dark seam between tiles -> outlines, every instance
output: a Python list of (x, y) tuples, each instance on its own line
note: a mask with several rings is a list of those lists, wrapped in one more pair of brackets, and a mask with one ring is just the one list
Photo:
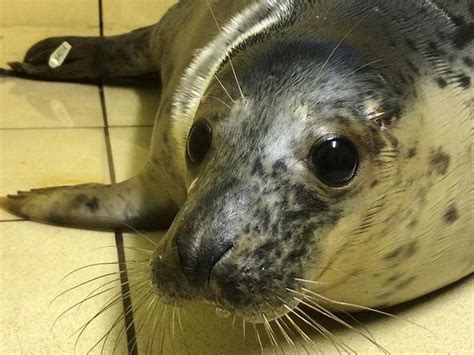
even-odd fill
[[(137, 339), (136, 334), (132, 304), (128, 279), (128, 274), (125, 262), (126, 260), (124, 248), (123, 234), (119, 229), (115, 233), (115, 240), (119, 265), (121, 288), (123, 304), (126, 332), (128, 352), (131, 355), (138, 355), (138, 348), (136, 344)], [(110, 135), (110, 128), (108, 122), (108, 118), (104, 90), (104, 86), (101, 80), (98, 85), (101, 106), (103, 115), (104, 127), (103, 126), (111, 183), (116, 184), (116, 179), (113, 156)], [(103, 10), (103, 0), (98, 0), (99, 12), (99, 26), (100, 36), (104, 37)]]

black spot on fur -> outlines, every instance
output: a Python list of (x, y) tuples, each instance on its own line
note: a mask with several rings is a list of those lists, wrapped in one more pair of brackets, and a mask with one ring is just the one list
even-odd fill
[(370, 185), (371, 188), (373, 188), (379, 184), (379, 181), (376, 179), (372, 181)]
[(413, 256), (417, 253), (418, 249), (416, 242), (411, 242), (405, 246), (404, 255), (405, 258), (409, 258)]
[(384, 283), (384, 286), (387, 286), (399, 280), (403, 275), (399, 274), (395, 274), (386, 279)]
[(265, 171), (262, 163), (260, 159), (261, 158), (257, 158), (254, 163), (251, 172), (251, 174), (255, 176), (263, 176), (265, 173)]
[(457, 209), (455, 205), (453, 204), (451, 205), (450, 205), (446, 211), (446, 212), (443, 217), (446, 223), (451, 224), (455, 222), (459, 217)]
[(345, 116), (337, 115), (335, 118), (336, 122), (341, 125), (347, 127), (351, 127), (351, 120)]
[(446, 52), (440, 49), (436, 43), (432, 41), (430, 41), (427, 46), (427, 50), (430, 54), (438, 57), (442, 56), (446, 54)]
[(420, 75), (420, 71), (419, 70), (410, 60), (406, 60), (406, 63), (410, 70), (416, 74), (416, 75)]
[(282, 174), (288, 171), (288, 167), (287, 166), (283, 160), (277, 160), (272, 166), (272, 177), (276, 178), (277, 177)]
[(90, 212), (94, 213), (95, 212), (99, 209), (99, 201), (97, 197), (88, 197), (87, 195), (83, 194), (78, 194), (75, 199), (75, 203), (74, 207), (79, 208), (80, 206), (84, 206), (88, 208)]
[(405, 42), (408, 48), (413, 51), (417, 51), (418, 50), (414, 42), (412, 42), (414, 41), (408, 38), (405, 38)]
[(453, 22), (456, 26), (463, 26), (465, 23), (465, 21), (463, 17), (461, 16), (451, 16), (451, 18)]
[(442, 89), (443, 89), (448, 85), (447, 81), (443, 78), (441, 77), (439, 77), (435, 79), (436, 82), (438, 86)]
[(418, 224), (418, 221), (416, 220), (412, 220), (408, 225), (409, 228), (413, 228), (417, 226), (416, 225)]
[(384, 258), (386, 260), (391, 260), (395, 259), (401, 254), (403, 250), (403, 246), (397, 248), (391, 252), (385, 255)]
[(443, 151), (441, 147), (440, 147), (435, 150), (432, 150), (429, 157), (429, 164), (431, 168), (432, 171), (439, 175), (444, 175), (446, 174), (450, 164), (450, 155), (444, 152)]
[(456, 49), (464, 49), (470, 42), (474, 40), (474, 22), (467, 24), (459, 27), (455, 32), (452, 38), (452, 42)]
[(474, 67), (474, 60), (471, 58), (466, 56), (466, 57), (463, 58), (463, 61), (465, 65), (471, 68)]
[(466, 89), (470, 88), (471, 84), (471, 78), (468, 76), (464, 74), (462, 74), (461, 76), (460, 74), (458, 81), (461, 87), (464, 87), (462, 88)]
[(416, 156), (417, 152), (417, 147), (412, 147), (414, 148), (410, 148), (407, 153), (407, 159), (410, 159)]
[(400, 290), (401, 289), (408, 286), (409, 285), (416, 279), (416, 276), (413, 276), (405, 280), (401, 281), (396, 285), (396, 289)]

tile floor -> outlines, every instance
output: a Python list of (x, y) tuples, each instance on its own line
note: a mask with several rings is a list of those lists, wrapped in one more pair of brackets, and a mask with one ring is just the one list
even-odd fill
[[(129, 285), (139, 285), (142, 265), (133, 261), (143, 260), (143, 252), (122, 247), (151, 249), (149, 242), (139, 236), (76, 230), (43, 225), (24, 221), (0, 209), (0, 354), (59, 354), (86, 353), (117, 322), (117, 331), (109, 336), (104, 353), (144, 353), (153, 346), (156, 351), (160, 349), (158, 343), (164, 343), (163, 353), (222, 354), (260, 353), (251, 327), (246, 327), (247, 341), (243, 342), (241, 324), (233, 325), (231, 320), (218, 318), (209, 306), (194, 305), (179, 314), (169, 309), (158, 308), (132, 286), (131, 295), (133, 309), (124, 322), (122, 296)], [(122, 180), (136, 173), (145, 162), (158, 93), (154, 88), (104, 87), (102, 103), (98, 86), (61, 83), (50, 83), (12, 78), (0, 77), (0, 196), (27, 188), (90, 182), (110, 182), (112, 177)], [(392, 352), (473, 353), (474, 317), (472, 311), (474, 285), (472, 278), (436, 294), (394, 310), (395, 314), (424, 326), (438, 337), (405, 321), (383, 317), (361, 316), (375, 339)], [(20, 59), (29, 45), (45, 37), (64, 34), (99, 35), (99, 0), (1, 0), (0, 5), (0, 66), (4, 68), (7, 61)], [(170, 0), (103, 0), (103, 30), (106, 35), (123, 32), (155, 22), (174, 1)], [(369, 342), (347, 330), (336, 328), (334, 334), (362, 354), (378, 351)], [(285, 353), (315, 351), (335, 353), (330, 342), (315, 336), (316, 348), (302, 342), (296, 351), (290, 347), (285, 348)], [(130, 282), (123, 285), (121, 293), (118, 261), (128, 261)], [(126, 324), (128, 339), (138, 332), (138, 347), (127, 346), (125, 335), (114, 341)], [(92, 322), (81, 335), (80, 328), (111, 300), (113, 306)], [(83, 266), (104, 263), (80, 270), (62, 280), (68, 273)], [(54, 322), (63, 311), (85, 299), (82, 304), (67, 312)], [(276, 352), (265, 339), (265, 352)], [(102, 344), (98, 344), (90, 353), (100, 353)], [(69, 288), (73, 290), (50, 303), (56, 297)], [(73, 288), (88, 280), (92, 282)], [(102, 274), (104, 278), (93, 280)]]

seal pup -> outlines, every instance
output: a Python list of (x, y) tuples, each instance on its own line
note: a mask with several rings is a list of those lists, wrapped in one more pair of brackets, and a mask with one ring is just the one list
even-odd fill
[[(126, 223), (137, 228), (159, 228), (171, 225), (151, 260), (150, 280), (164, 303), (204, 298), (255, 323), (279, 318), (304, 303), (323, 308), (383, 307), (412, 299), (453, 282), (473, 272), (471, 138), (473, 111), (473, 7), (471, 2), (425, 1), (230, 1), (189, 1), (180, 1), (157, 25), (109, 38), (62, 37), (42, 41), (30, 48), (23, 62), (10, 63), (14, 72), (48, 80), (89, 80), (128, 77), (159, 72), (163, 88), (149, 162), (141, 174), (116, 186), (90, 185), (34, 190), (7, 197), (2, 203), (13, 212), (33, 220), (90, 228), (117, 228)], [(64, 40), (73, 46), (65, 62), (52, 70), (47, 64), (50, 56)]]

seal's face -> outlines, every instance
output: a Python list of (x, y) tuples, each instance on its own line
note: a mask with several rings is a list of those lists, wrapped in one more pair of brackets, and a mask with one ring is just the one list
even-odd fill
[[(209, 300), (221, 308), (238, 313), (250, 320), (272, 319), (286, 313), (298, 303), (293, 292), (302, 288), (303, 279), (321, 274), (327, 264), (326, 245), (330, 234), (343, 216), (367, 206), (354, 204), (355, 197), (377, 183), (377, 177), (389, 173), (385, 168), (390, 157), (396, 151), (395, 144), (385, 135), (376, 119), (390, 117), (388, 111), (397, 112), (394, 96), (381, 77), (366, 71), (363, 76), (357, 71), (363, 64), (356, 54), (345, 50), (328, 65), (325, 61), (335, 44), (284, 41), (269, 48), (279, 48), (286, 55), (267, 48), (257, 49), (239, 64), (247, 74), (240, 77), (246, 96), (232, 104), (216, 106), (216, 102), (208, 103), (208, 97), (219, 97), (223, 102), (222, 87), (218, 82), (212, 83), (201, 105), (188, 138), (187, 155), (189, 190), (188, 198), (152, 259), (152, 282), (159, 295), (171, 301), (196, 298)], [(223, 78), (228, 77), (230, 69), (226, 66), (219, 72)], [(223, 80), (229, 86), (234, 85), (231, 80)], [(392, 163), (390, 171), (397, 171)]]

